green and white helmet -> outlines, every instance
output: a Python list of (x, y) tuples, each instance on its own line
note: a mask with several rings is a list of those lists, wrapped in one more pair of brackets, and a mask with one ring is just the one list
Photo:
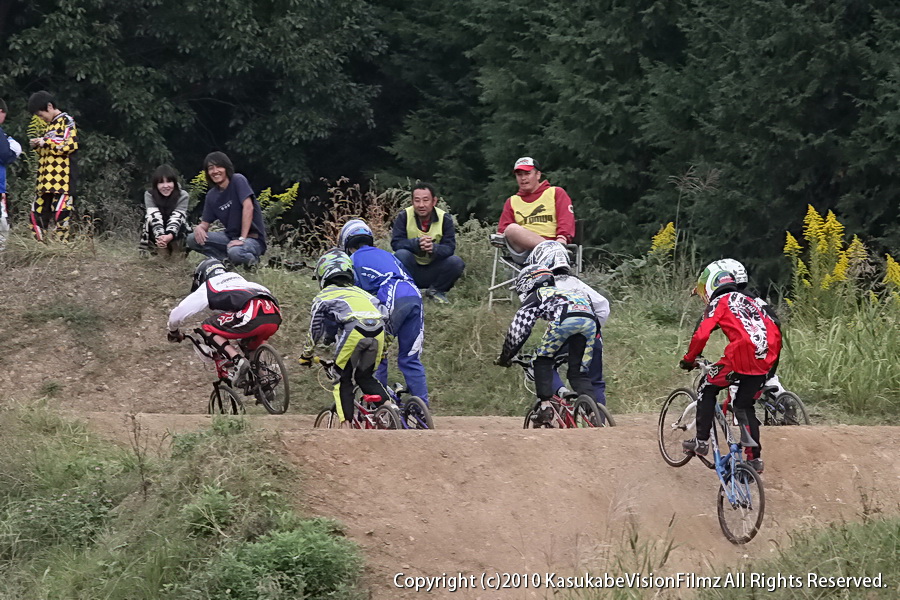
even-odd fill
[(723, 286), (730, 284), (736, 286), (735, 276), (729, 268), (729, 264), (722, 260), (718, 260), (709, 264), (701, 273), (698, 279), (695, 291), (705, 302), (709, 302), (714, 292)]
[(740, 290), (745, 288), (748, 282), (748, 276), (747, 271), (743, 264), (735, 259), (727, 258), (718, 260), (717, 262), (722, 265), (733, 274), (735, 282)]
[(352, 259), (344, 252), (337, 249), (332, 249), (321, 256), (317, 262), (315, 271), (321, 289), (332, 283), (336, 283), (342, 279), (346, 283), (352, 283), (354, 279)]

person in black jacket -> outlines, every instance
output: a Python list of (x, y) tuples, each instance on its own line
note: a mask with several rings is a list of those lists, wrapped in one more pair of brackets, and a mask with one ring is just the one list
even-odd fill
[(420, 289), (424, 290), (426, 296), (440, 303), (448, 303), (446, 295), (462, 274), (466, 263), (455, 254), (455, 226), (451, 215), (436, 207), (437, 201), (435, 189), (427, 183), (418, 183), (412, 191), (412, 205), (399, 213), (393, 224), (391, 245), (396, 257), (404, 266)]

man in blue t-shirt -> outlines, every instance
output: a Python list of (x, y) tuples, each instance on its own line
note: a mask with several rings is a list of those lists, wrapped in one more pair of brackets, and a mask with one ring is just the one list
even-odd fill
[[(204, 170), (207, 180), (213, 187), (207, 192), (200, 223), (187, 238), (186, 245), (190, 249), (210, 257), (222, 260), (228, 259), (232, 264), (252, 266), (259, 264), (260, 256), (266, 252), (265, 228), (260, 207), (247, 180), (243, 175), (235, 173), (233, 164), (223, 152), (212, 152), (204, 159)], [(217, 220), (223, 224), (224, 231), (209, 232), (209, 225)]]

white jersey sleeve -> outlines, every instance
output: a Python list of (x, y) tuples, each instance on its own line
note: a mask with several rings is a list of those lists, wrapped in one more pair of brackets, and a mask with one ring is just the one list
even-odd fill
[(602, 295), (576, 277), (572, 276), (557, 276), (555, 279), (555, 287), (565, 290), (580, 292), (589, 298), (594, 312), (601, 326), (607, 321), (610, 311), (609, 301)]
[(168, 330), (173, 331), (182, 325), (188, 318), (205, 310), (209, 309), (207, 290), (205, 285), (201, 285), (199, 288), (186, 297), (171, 311), (168, 321)]

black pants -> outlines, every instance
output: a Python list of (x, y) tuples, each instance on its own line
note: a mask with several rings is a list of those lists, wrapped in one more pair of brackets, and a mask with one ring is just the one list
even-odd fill
[[(742, 413), (746, 420), (750, 436), (759, 446), (749, 449), (752, 458), (760, 458), (762, 445), (759, 434), (760, 421), (756, 417), (754, 405), (756, 395), (765, 383), (769, 375), (745, 375), (734, 373), (728, 374), (725, 378), (718, 373), (710, 372), (701, 385), (697, 411), (697, 438), (703, 440), (709, 440), (714, 414), (717, 394), (731, 382), (738, 380), (738, 388), (735, 398), (731, 401), (736, 415)], [(723, 379), (731, 380), (726, 383)], [(722, 382), (726, 385), (717, 385)]]

